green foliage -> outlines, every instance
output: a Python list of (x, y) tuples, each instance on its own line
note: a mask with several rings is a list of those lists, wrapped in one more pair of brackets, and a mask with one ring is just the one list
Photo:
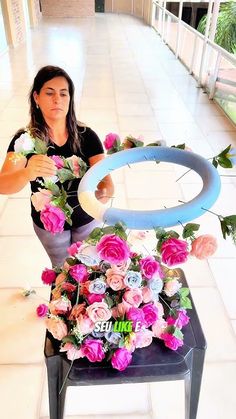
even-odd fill
[[(236, 1), (232, 0), (232, 1), (222, 4), (221, 3), (217, 24), (216, 32), (214, 41), (220, 46), (226, 50), (231, 53), (236, 53)], [(204, 15), (200, 21), (197, 29), (200, 33), (205, 34), (207, 15)]]

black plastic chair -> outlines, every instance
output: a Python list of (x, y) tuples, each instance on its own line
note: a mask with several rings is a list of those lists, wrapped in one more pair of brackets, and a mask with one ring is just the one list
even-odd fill
[[(172, 351), (164, 346), (163, 342), (157, 339), (147, 348), (138, 349), (134, 352), (132, 363), (125, 371), (121, 372), (113, 369), (110, 364), (105, 362), (93, 364), (84, 359), (74, 361), (73, 365), (69, 373), (71, 362), (67, 360), (66, 355), (59, 352), (59, 343), (47, 331), (45, 343), (45, 357), (47, 368), (48, 379), (50, 419), (63, 419), (64, 405), (67, 386), (78, 386), (101, 385), (131, 383), (157, 382), (162, 381), (185, 380), (185, 419), (196, 419), (206, 347), (206, 343), (195, 307), (192, 300), (193, 309), (189, 311), (190, 321), (188, 325), (184, 328), (184, 345), (176, 351)], [(183, 272), (180, 269), (182, 286), (188, 286)], [(61, 394), (59, 392), (68, 373), (68, 376)]]

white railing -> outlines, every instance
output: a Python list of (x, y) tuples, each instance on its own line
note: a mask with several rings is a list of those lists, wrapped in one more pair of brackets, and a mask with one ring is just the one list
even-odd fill
[[(179, 2), (179, 16), (177, 17), (166, 9), (166, 1), (162, 1), (161, 4), (157, 1), (153, 1), (152, 18), (152, 26), (159, 34), (164, 42), (170, 47), (175, 54), (177, 58), (181, 60), (188, 69), (190, 73), (196, 78), (198, 85), (203, 87), (208, 91), (210, 100), (213, 98), (217, 87), (217, 83), (224, 83), (231, 87), (235, 87), (235, 95), (236, 93), (236, 57), (225, 50), (213, 42), (208, 37), (208, 32), (210, 20), (209, 6), (208, 13), (208, 26), (205, 37), (195, 29), (181, 20), (183, 1)], [(233, 80), (229, 80), (227, 84), (227, 78), (221, 77), (221, 73), (231, 75), (229, 70), (233, 70), (234, 74)]]

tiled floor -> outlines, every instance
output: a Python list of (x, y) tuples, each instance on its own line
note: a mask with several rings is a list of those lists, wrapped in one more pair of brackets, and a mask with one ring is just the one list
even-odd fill
[[(78, 117), (94, 129), (102, 139), (109, 132), (118, 132), (122, 138), (127, 135), (143, 135), (146, 142), (164, 138), (169, 145), (185, 142), (194, 151), (209, 158), (230, 143), (236, 145), (236, 129), (215, 104), (211, 102), (181, 64), (160, 40), (155, 32), (141, 21), (126, 15), (98, 15), (94, 18), (45, 20), (33, 31), (26, 44), (12, 50), (0, 57), (0, 159), (2, 160), (11, 137), (17, 129), (28, 122), (27, 95), (33, 76), (40, 67), (46, 64), (60, 65), (70, 73), (75, 83), (77, 91), (76, 101)], [(48, 418), (47, 386), (43, 357), (44, 324), (35, 316), (35, 307), (48, 297), (48, 290), (40, 283), (40, 272), (48, 263), (48, 259), (34, 235), (30, 221), (28, 200), (29, 190), (25, 189), (12, 197), (0, 196), (0, 236), (1, 258), (0, 300), (1, 325), (0, 368), (1, 417), (5, 419), (31, 419)], [(201, 220), (201, 232), (216, 234), (219, 241), (218, 251), (208, 262), (192, 260), (184, 267), (200, 317), (208, 343), (198, 418), (235, 419), (236, 404), (235, 393), (236, 359), (236, 311), (235, 306), (236, 284), (235, 280), (236, 262), (236, 250), (230, 240), (226, 242), (220, 237), (217, 218), (207, 213)], [(72, 388), (68, 391), (66, 415), (72, 419), (93, 418), (174, 419), (184, 419), (184, 397), (183, 382), (142, 385), (90, 388)], [(196, 194), (200, 186), (198, 177), (191, 172), (177, 183), (175, 181), (185, 169), (173, 166), (149, 163), (122, 169), (113, 174), (116, 188), (114, 206), (133, 208), (152, 208), (176, 205), (178, 199), (188, 200)], [(222, 192), (213, 210), (224, 215), (236, 213), (236, 178), (222, 177)], [(26, 300), (20, 295), (20, 290), (30, 285), (35, 288), (36, 294)]]

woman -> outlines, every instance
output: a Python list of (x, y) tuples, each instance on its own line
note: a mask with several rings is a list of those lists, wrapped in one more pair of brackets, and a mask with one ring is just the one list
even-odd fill
[[(11, 194), (20, 191), (30, 181), (32, 193), (38, 191), (40, 178), (50, 177), (56, 175), (56, 167), (54, 161), (49, 156), (55, 155), (62, 156), (66, 158), (75, 155), (82, 158), (89, 168), (105, 157), (102, 145), (96, 133), (87, 127), (79, 125), (76, 119), (74, 107), (74, 85), (68, 74), (61, 67), (47, 66), (40, 69), (35, 78), (30, 94), (30, 112), (31, 118), (28, 128), (32, 136), (36, 136), (47, 143), (47, 154), (30, 154), (17, 160), (13, 158), (15, 142), (26, 130), (19, 130), (12, 140), (7, 151), (7, 155), (0, 174), (0, 194)], [(35, 232), (42, 243), (51, 261), (53, 266), (61, 266), (68, 255), (67, 248), (74, 242), (84, 240), (97, 224), (97, 221), (84, 212), (78, 204), (77, 193), (79, 178), (72, 181), (63, 183), (63, 188), (67, 191), (69, 205), (74, 209), (72, 216), (72, 226), (66, 223), (62, 233), (53, 234), (45, 230), (40, 218), (40, 214), (31, 203), (31, 214)], [(97, 186), (96, 197), (105, 203), (113, 193), (113, 185), (110, 177), (106, 176)]]

